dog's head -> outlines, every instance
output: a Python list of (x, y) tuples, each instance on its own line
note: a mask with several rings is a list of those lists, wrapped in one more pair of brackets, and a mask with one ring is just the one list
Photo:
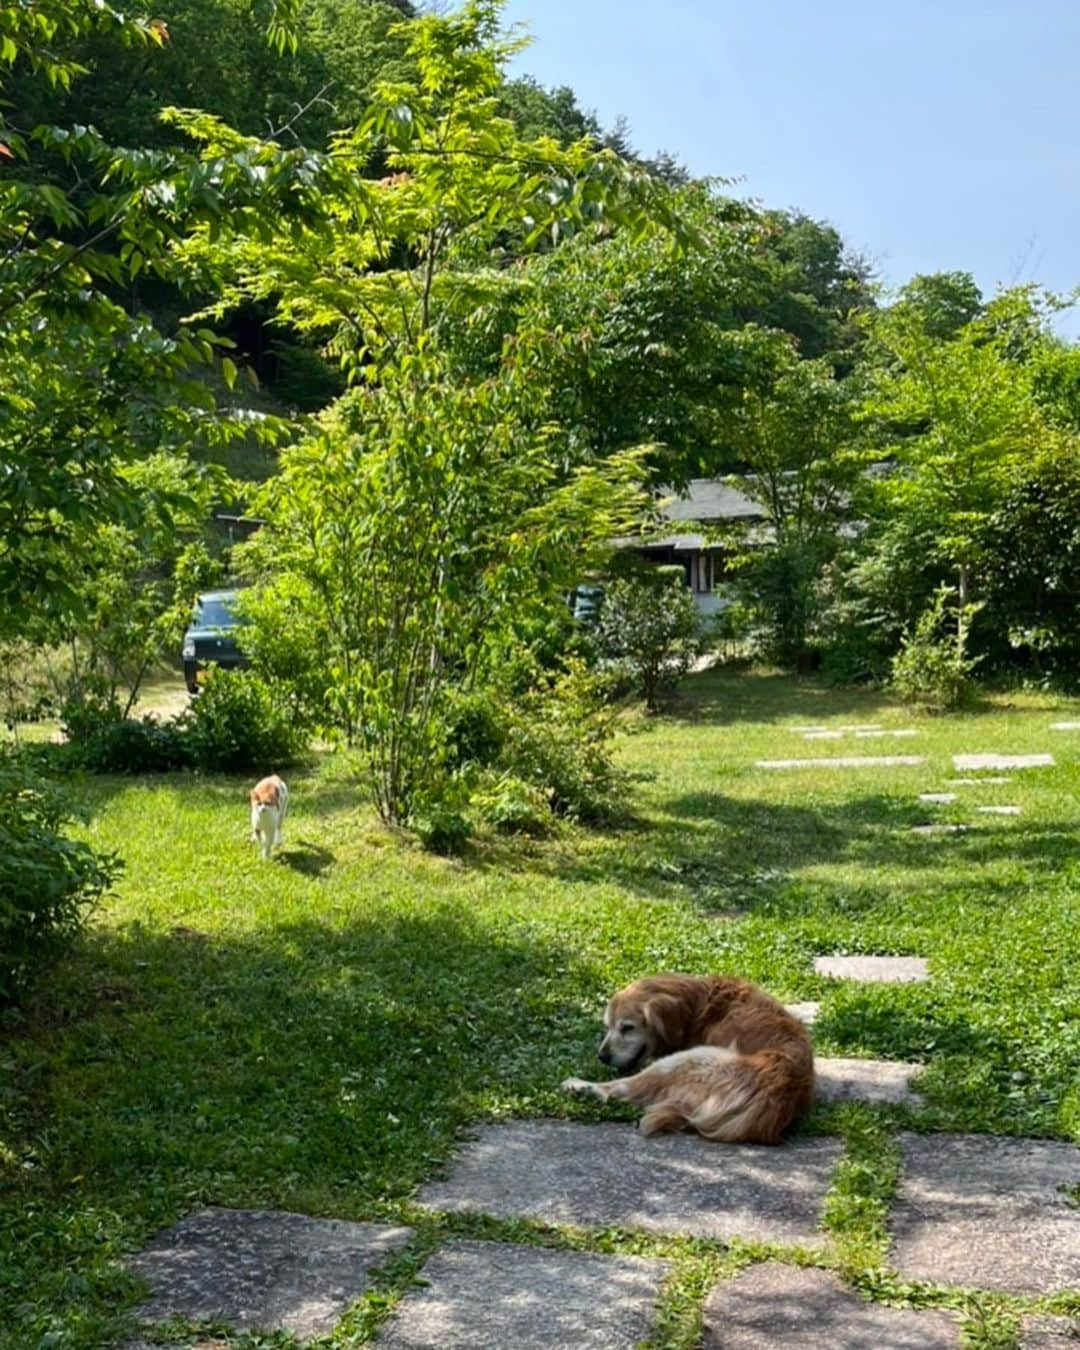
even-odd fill
[(661, 1057), (683, 1047), (700, 1000), (700, 981), (684, 975), (665, 975), (640, 980), (614, 995), (605, 1011), (606, 1032), (598, 1049), (598, 1059), (622, 1073), (633, 1072), (647, 1060)]

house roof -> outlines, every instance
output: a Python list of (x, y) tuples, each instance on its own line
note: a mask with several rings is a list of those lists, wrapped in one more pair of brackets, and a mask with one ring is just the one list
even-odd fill
[[(681, 495), (671, 488), (660, 489), (659, 515), (662, 522), (670, 522), (677, 529), (671, 535), (641, 539), (625, 537), (612, 541), (619, 547), (630, 546), (643, 549), (673, 548), (680, 551), (700, 549), (709, 546), (709, 540), (693, 526), (705, 527), (722, 522), (750, 522), (763, 520), (762, 507), (724, 479), (691, 479)], [(752, 541), (758, 532), (753, 532), (746, 538)]]
[(760, 505), (723, 479), (691, 479), (684, 494), (672, 496), (661, 508), (661, 514), (666, 520), (698, 522), (744, 520), (759, 518), (763, 515)]

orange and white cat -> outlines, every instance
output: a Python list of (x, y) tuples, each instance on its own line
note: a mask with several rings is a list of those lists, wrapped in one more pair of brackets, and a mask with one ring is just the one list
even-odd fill
[(252, 840), (260, 844), (263, 859), (269, 859), (273, 846), (282, 844), (282, 826), (286, 815), (288, 802), (288, 788), (282, 779), (275, 774), (261, 779), (250, 791)]

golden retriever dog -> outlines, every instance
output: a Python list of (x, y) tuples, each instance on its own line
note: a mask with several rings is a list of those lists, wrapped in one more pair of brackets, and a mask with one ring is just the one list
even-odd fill
[(622, 1100), (645, 1108), (639, 1127), (645, 1135), (689, 1129), (712, 1141), (777, 1144), (786, 1128), (810, 1108), (813, 1088), (813, 1055), (807, 1028), (771, 996), (747, 981), (721, 976), (698, 978), (682, 974), (666, 974), (639, 980), (616, 994), (607, 1005), (599, 1059), (627, 1076), (605, 1084), (571, 1077), (562, 1083), (563, 1091), (592, 1094), (603, 1100)]

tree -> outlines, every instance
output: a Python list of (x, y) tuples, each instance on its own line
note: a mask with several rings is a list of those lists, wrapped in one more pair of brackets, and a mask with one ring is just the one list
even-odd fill
[[(7, 94), (24, 124), (92, 125), (109, 144), (160, 149), (181, 147), (183, 136), (159, 118), (162, 107), (202, 108), (245, 134), (266, 135), (275, 128), (282, 143), (324, 147), (334, 128), (355, 123), (364, 114), (370, 87), (396, 63), (402, 72), (403, 42), (389, 36), (389, 29), (412, 9), (386, 0), (304, 0), (293, 19), (296, 44), (271, 44), (250, 0), (171, 0), (166, 9), (168, 40), (152, 46), (117, 42), (115, 31), (85, 30), (69, 35), (64, 46), (89, 76), (58, 87), (43, 83), (29, 70), (16, 71)], [(127, 18), (147, 26), (163, 11), (150, 0), (133, 0)]]
[(616, 577), (606, 585), (596, 628), (598, 654), (623, 665), (645, 702), (649, 712), (658, 712), (660, 694), (686, 674), (700, 646), (698, 613), (694, 597), (686, 585), (682, 568), (646, 568), (634, 575)]
[(154, 664), (175, 658), (198, 592), (219, 579), (220, 560), (212, 554), (211, 507), (223, 486), (222, 476), (180, 457), (159, 454), (126, 466), (120, 471), (138, 495), (143, 507), (138, 521), (101, 523), (89, 537), (77, 564), (66, 570), (75, 591), (75, 603), (64, 607), (56, 618), (39, 622), (35, 629), (43, 645), (60, 647), (71, 663), (61, 683), (62, 700), (69, 705), (87, 704), (98, 712), (126, 719), (136, 705), (143, 680)]
[(759, 525), (735, 533), (744, 541), (738, 585), (745, 599), (764, 622), (770, 656), (789, 664), (804, 647), (815, 612), (818, 575), (838, 548), (842, 524), (853, 516), (853, 499), (859, 496), (869, 452), (859, 444), (854, 426), (852, 392), (826, 361), (800, 360), (791, 339), (777, 333), (748, 327), (741, 335), (747, 350), (747, 368), (757, 372), (734, 397), (726, 421), (726, 439), (740, 463), (739, 488), (760, 506), (767, 538)]
[(446, 771), (445, 719), (451, 691), (484, 682), (497, 639), (540, 608), (560, 605), (582, 568), (606, 556), (612, 536), (631, 528), (642, 507), (635, 490), (640, 466), (626, 457), (564, 474), (564, 433), (534, 422), (536, 395), (530, 368), (511, 361), (496, 380), (454, 387), (437, 357), (418, 357), (409, 362), (407, 377), (386, 370), (378, 387), (350, 392), (322, 419), (316, 436), (285, 454), (282, 473), (269, 482), (257, 504), (267, 523), (250, 547), (271, 597), (279, 589), (291, 595), (296, 619), (325, 633), (325, 643), (310, 655), (327, 671), (325, 721), (361, 746), (369, 763), (376, 805), (387, 822), (406, 822), (419, 794), (436, 786)]
[[(222, 155), (214, 163), (113, 148), (87, 127), (17, 127), (0, 112), (0, 360), (5, 375), (0, 394), (0, 590), (8, 635), (41, 609), (55, 615), (77, 603), (78, 587), (69, 573), (101, 522), (136, 520), (143, 504), (124, 466), (155, 451), (183, 451), (196, 441), (212, 446), (253, 432), (251, 421), (218, 415), (207, 382), (194, 376), (198, 366), (216, 366), (228, 384), (237, 376), (225, 343), (206, 330), (159, 331), (145, 314), (131, 314), (117, 298), (127, 284), (146, 270), (168, 279), (176, 274), (170, 246), (195, 220), (212, 221), (216, 230), (257, 228), (263, 204), (301, 203), (308, 184), (297, 186), (304, 155), (268, 146), (260, 156)], [(134, 22), (91, 0), (0, 9), (0, 61), (5, 93), (11, 68), (57, 89), (67, 89), (83, 70), (66, 49), (93, 34), (111, 38), (151, 56), (166, 47), (169, 30), (159, 21)], [(271, 440), (285, 433), (281, 421), (262, 418), (253, 431)]]
[[(463, 379), (445, 348), (445, 337), (480, 305), (491, 304), (515, 279), (508, 264), (524, 249), (598, 227), (643, 235), (660, 223), (680, 224), (663, 188), (637, 169), (582, 141), (564, 149), (551, 139), (526, 140), (497, 110), (508, 46), (498, 37), (499, 6), (482, 0), (447, 18), (431, 16), (409, 23), (406, 35), (418, 82), (381, 84), (361, 125), (335, 137), (321, 183), (321, 214), (266, 238), (216, 240), (208, 229), (181, 251), (186, 264), (224, 287), (219, 310), (254, 299), (275, 303), (277, 317), (327, 344), (356, 386), (322, 416), (312, 437), (283, 456), (283, 468), (256, 503), (267, 524), (252, 547), (255, 563), (271, 561), (292, 610), (307, 627), (326, 634), (328, 719), (366, 752), (377, 808), (388, 822), (407, 822), (420, 797), (446, 776), (443, 722), (449, 691), (480, 679), (497, 643), (539, 610), (563, 604), (566, 590), (642, 513), (639, 457), (623, 453), (594, 464), (577, 451), (572, 430), (552, 415), (549, 370), (563, 357), (560, 337), (535, 326), (517, 325), (484, 373)], [(184, 116), (181, 122), (201, 140), (209, 160), (241, 142), (215, 119)], [(377, 182), (364, 175), (373, 157), (385, 159), (389, 172)]]
[(1031, 363), (1010, 356), (1018, 312), (1031, 313), (1024, 293), (1006, 293), (986, 306), (985, 313), (946, 338), (934, 337), (935, 321), (904, 302), (882, 314), (874, 335), (889, 357), (889, 363), (876, 371), (863, 414), (890, 437), (895, 472), (882, 477), (877, 487), (885, 511), (899, 529), (933, 539), (932, 559), (955, 574), (961, 608), (973, 599), (973, 581), (983, 556), (983, 530), (990, 514), (1005, 495), (1025, 461), (1047, 442), (1050, 428), (1035, 399), (1035, 371)]

